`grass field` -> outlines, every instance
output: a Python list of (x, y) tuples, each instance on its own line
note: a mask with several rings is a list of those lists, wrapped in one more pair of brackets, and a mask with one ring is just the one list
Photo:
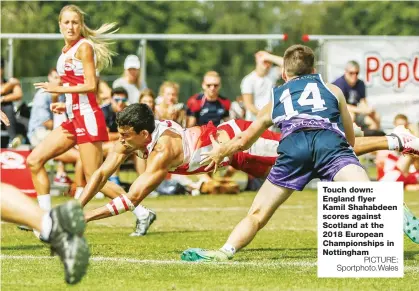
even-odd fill
[[(241, 195), (159, 197), (146, 199), (144, 205), (157, 211), (158, 217), (146, 237), (128, 237), (134, 226), (134, 216), (130, 213), (89, 224), (86, 234), (92, 254), (92, 258), (87, 275), (79, 285), (67, 288), (74, 290), (174, 290), (195, 289), (216, 290), (225, 289), (304, 290), (419, 290), (419, 247), (405, 237), (405, 276), (401, 279), (317, 279), (316, 195), (314, 191), (304, 191), (295, 194), (282, 206), (269, 223), (249, 246), (237, 255), (233, 261), (221, 264), (209, 263), (187, 263), (180, 261), (180, 255), (183, 250), (190, 247), (217, 248), (221, 246), (236, 223), (244, 216), (254, 197), (254, 193), (245, 193)], [(2, 263), (1, 286), (2, 290), (62, 290), (66, 288), (62, 267), (57, 257), (49, 258), (49, 249), (30, 233), (17, 230), (15, 225), (4, 223), (2, 227)], [(419, 213), (419, 193), (405, 193), (405, 199), (413, 212)], [(88, 208), (104, 205), (107, 200), (93, 200)], [(55, 198), (54, 203), (61, 203), (66, 198)]]

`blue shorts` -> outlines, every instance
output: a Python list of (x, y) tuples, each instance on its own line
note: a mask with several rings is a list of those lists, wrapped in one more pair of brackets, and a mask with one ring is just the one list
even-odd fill
[(353, 150), (345, 138), (334, 132), (329, 130), (316, 130), (304, 131), (300, 130), (292, 133), (280, 141), (277, 151), (279, 155), (267, 178), (272, 183), (276, 185), (300, 191), (314, 178), (319, 178), (324, 181), (332, 181), (337, 172), (344, 167), (350, 164), (354, 164), (362, 167)]

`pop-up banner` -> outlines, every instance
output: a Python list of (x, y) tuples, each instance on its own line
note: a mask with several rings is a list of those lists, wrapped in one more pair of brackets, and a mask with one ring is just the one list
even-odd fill
[(411, 40), (373, 40), (369, 41), (361, 40), (327, 40), (324, 44), (324, 54), (327, 67), (327, 78), (328, 82), (332, 82), (337, 78), (343, 75), (346, 63), (352, 60), (357, 61), (360, 65), (360, 73), (359, 78), (365, 82), (367, 91), (367, 101), (371, 105), (381, 114), (383, 127), (387, 128), (391, 127), (394, 116), (399, 113), (407, 115), (410, 121), (414, 123), (419, 123), (419, 41)]

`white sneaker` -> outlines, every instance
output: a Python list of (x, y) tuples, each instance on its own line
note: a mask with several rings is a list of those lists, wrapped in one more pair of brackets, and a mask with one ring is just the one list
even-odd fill
[(156, 191), (152, 191), (151, 193), (146, 196), (149, 198), (154, 198), (159, 196), (159, 193)]
[(390, 136), (394, 136), (398, 139), (399, 143), (399, 147), (395, 150), (397, 150), (404, 153), (409, 154), (409, 150), (406, 152), (404, 152), (405, 148), (410, 148), (411, 144), (409, 143), (417, 139), (416, 135), (415, 137), (408, 129), (401, 125), (396, 127), (390, 135)]
[(105, 196), (102, 192), (98, 192), (94, 197), (96, 199), (104, 199), (105, 197)]
[(419, 156), (419, 138), (416, 138), (408, 142), (404, 145), (404, 150), (403, 148), (402, 154), (407, 154), (412, 155)]

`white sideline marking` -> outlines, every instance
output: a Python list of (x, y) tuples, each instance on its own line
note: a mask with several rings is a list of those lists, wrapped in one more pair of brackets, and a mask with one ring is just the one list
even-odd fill
[[(250, 204), (249, 206), (243, 207), (203, 207), (181, 208), (154, 208), (148, 207), (157, 212), (202, 212), (223, 211), (248, 211), (250, 207)], [(312, 206), (308, 205), (284, 205), (279, 208), (282, 209), (303, 209), (312, 208)]]
[[(117, 257), (91, 257), (89, 261), (102, 262), (110, 262), (127, 263), (144, 264), (167, 265), (189, 265), (193, 264), (216, 265), (241, 266), (273, 267), (303, 267), (312, 268), (317, 266), (316, 262), (305, 261), (287, 262), (246, 262), (235, 261), (227, 262), (218, 262), (210, 263), (212, 262), (200, 263), (186, 262), (179, 260), (145, 260), (129, 258)], [(55, 259), (55, 257), (47, 256), (39, 256), (23, 255), (19, 256), (15, 255), (1, 255), (1, 259), (7, 259), (14, 260), (12, 259), (29, 260), (46, 260)], [(406, 271), (419, 272), (419, 266), (405, 266), (404, 269)]]
[[(197, 264), (197, 263), (181, 261), (182, 260), (155, 260), (126, 258), (120, 257), (91, 257), (89, 261), (104, 262), (112, 262), (127, 263), (146, 264), (167, 265), (174, 264), (172, 265), (185, 264)], [(290, 266), (311, 267), (315, 267), (317, 264), (314, 262), (305, 261), (297, 262), (277, 262), (279, 263), (271, 262), (245, 262), (234, 261), (230, 262), (219, 262), (213, 263), (209, 262), (204, 264), (216, 264), (227, 265), (260, 266), (273, 267)], [(32, 260), (45, 260), (54, 259), (54, 257), (48, 256), (17, 255), (1, 255), (1, 259), (9, 259)]]

